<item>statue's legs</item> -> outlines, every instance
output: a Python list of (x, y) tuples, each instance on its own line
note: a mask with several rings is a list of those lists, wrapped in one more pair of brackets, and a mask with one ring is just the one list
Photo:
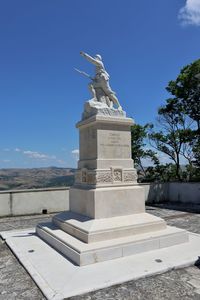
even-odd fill
[(104, 82), (104, 84), (102, 84), (102, 88), (104, 92), (109, 98), (113, 103), (113, 104), (117, 105), (118, 109), (121, 110), (122, 110), (122, 108), (118, 100), (118, 99), (115, 94), (111, 89), (108, 82)]
[(107, 95), (106, 96), (106, 102), (108, 106), (108, 107), (113, 108), (113, 103)]
[(111, 93), (109, 93), (108, 96), (113, 103), (117, 105), (117, 106), (120, 111), (122, 109), (118, 100), (115, 94)]
[(97, 100), (95, 89), (92, 83), (89, 83), (88, 86), (89, 90), (91, 93), (93, 97), (93, 98)]
[(89, 88), (94, 98), (98, 98), (97, 97), (95, 89), (99, 89), (100, 88), (105, 94), (109, 99), (108, 100), (110, 100), (108, 104), (108, 101), (107, 101), (107, 105), (112, 108), (114, 103), (118, 108), (118, 110), (122, 110), (122, 108), (118, 100), (118, 99), (115, 94), (112, 90), (110, 86), (108, 81), (100, 79), (98, 79), (98, 80), (89, 84)]

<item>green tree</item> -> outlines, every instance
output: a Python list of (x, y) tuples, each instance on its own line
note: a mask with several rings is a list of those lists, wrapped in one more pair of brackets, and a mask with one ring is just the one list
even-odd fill
[(159, 151), (166, 155), (174, 162), (176, 170), (175, 175), (175, 179), (181, 180), (181, 157), (184, 153), (185, 158), (189, 161), (190, 159), (189, 152), (192, 132), (190, 128), (192, 122), (187, 116), (177, 102), (176, 99), (171, 98), (166, 101), (166, 105), (159, 108), (157, 122), (159, 127), (159, 131), (152, 130), (149, 136), (151, 141), (151, 145)]
[(144, 176), (146, 176), (146, 169), (143, 164), (144, 160), (148, 158), (148, 159), (152, 160), (153, 163), (158, 163), (158, 160), (156, 156), (156, 153), (146, 147), (146, 143), (148, 134), (148, 130), (153, 126), (151, 124), (147, 124), (143, 126), (138, 124), (134, 124), (131, 128), (131, 141), (132, 157), (134, 161), (136, 167), (143, 171)]
[[(191, 154), (193, 154), (193, 162), (195, 157), (196, 166), (200, 167), (200, 59), (197, 60), (181, 69), (180, 73), (175, 81), (170, 81), (167, 88), (166, 87), (167, 91), (171, 93), (174, 97), (174, 101), (176, 101), (176, 105), (190, 118), (195, 122), (196, 126), (192, 131), (192, 135), (190, 131), (188, 137), (189, 140), (188, 145), (193, 147)], [(191, 163), (190, 166), (191, 168)]]
[(195, 159), (194, 163), (199, 169), (200, 171), (200, 137), (197, 137), (197, 139), (194, 145), (193, 150), (194, 155)]
[[(164, 181), (168, 179), (189, 180), (194, 179), (195, 176), (198, 177), (200, 173), (200, 59), (193, 62), (193, 63), (182, 68), (176, 80), (170, 81), (166, 89), (171, 94), (171, 98), (167, 99), (165, 105), (159, 108), (157, 121), (158, 126), (154, 127), (148, 124), (144, 126), (136, 125), (132, 128), (132, 155), (136, 164), (143, 172), (147, 178), (155, 179), (162, 178)], [(150, 144), (154, 149), (167, 155), (174, 164), (161, 165), (155, 153), (151, 149), (147, 149), (145, 145), (147, 137), (149, 137)], [(144, 168), (142, 163), (144, 158), (151, 158), (154, 163), (154, 167)], [(187, 162), (187, 167), (182, 171), (181, 164), (181, 158), (184, 158)]]
[(189, 117), (195, 121), (197, 126), (197, 129), (200, 133), (200, 58), (192, 63), (182, 68), (179, 75), (178, 76), (175, 81), (170, 81), (167, 87), (167, 91), (173, 95), (179, 106)]
[(147, 169), (146, 181), (151, 181), (164, 182), (168, 182), (172, 180), (176, 177), (176, 169), (175, 164), (170, 163), (163, 165), (165, 164), (160, 164), (160, 161), (157, 165), (156, 163), (155, 166), (149, 166)]
[(169, 156), (170, 159), (175, 163), (176, 169), (176, 178), (181, 180), (182, 172), (180, 162), (180, 158), (183, 157), (188, 161), (187, 172), (189, 175), (189, 181), (195, 173), (194, 166), (194, 160), (197, 166), (200, 166), (200, 59), (181, 69), (180, 73), (175, 80), (170, 81), (166, 89), (172, 96), (172, 98), (166, 100), (166, 104), (157, 111), (159, 115), (158, 120), (161, 130), (152, 133), (151, 138), (154, 143), (155, 148)]

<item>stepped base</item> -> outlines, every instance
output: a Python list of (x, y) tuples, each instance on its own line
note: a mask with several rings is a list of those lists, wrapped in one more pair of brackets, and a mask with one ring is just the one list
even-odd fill
[(146, 233), (161, 230), (166, 228), (166, 224), (164, 220), (160, 218), (154, 216), (147, 213), (134, 214), (125, 216), (121, 216), (109, 218), (99, 219), (94, 219), (68, 211), (55, 215), (52, 220), (55, 225), (62, 230), (69, 234), (86, 243), (91, 243), (133, 235)]
[(52, 223), (39, 224), (36, 229), (38, 235), (42, 239), (77, 265), (82, 266), (127, 256), (139, 253), (150, 251), (184, 243), (188, 242), (188, 233), (184, 230), (168, 226), (164, 229), (148, 233), (139, 234), (123, 237), (90, 243), (85, 243), (60, 229)]

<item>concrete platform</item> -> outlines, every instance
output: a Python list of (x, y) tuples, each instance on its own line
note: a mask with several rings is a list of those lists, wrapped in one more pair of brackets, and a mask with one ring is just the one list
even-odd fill
[(94, 264), (82, 267), (76, 266), (36, 236), (34, 230), (26, 230), (1, 232), (2, 239), (5, 239), (7, 244), (12, 250), (27, 270), (47, 298), (52, 300), (65, 299), (71, 296), (78, 295), (134, 279), (142, 278), (150, 275), (157, 274), (176, 268), (184, 267), (193, 264), (198, 260), (200, 245), (200, 235), (189, 233), (189, 242), (182, 244), (173, 246), (144, 253)]

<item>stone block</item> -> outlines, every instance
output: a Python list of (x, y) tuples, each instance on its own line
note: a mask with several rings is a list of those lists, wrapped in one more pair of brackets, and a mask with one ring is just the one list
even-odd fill
[(87, 216), (94, 219), (107, 218), (138, 213), (144, 213), (145, 209), (144, 189), (136, 185), (134, 186), (112, 187), (105, 188), (89, 189), (71, 188), (69, 192), (70, 204), (70, 211)]

